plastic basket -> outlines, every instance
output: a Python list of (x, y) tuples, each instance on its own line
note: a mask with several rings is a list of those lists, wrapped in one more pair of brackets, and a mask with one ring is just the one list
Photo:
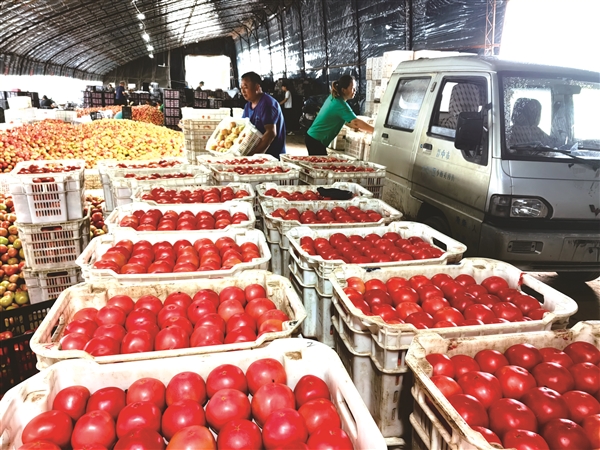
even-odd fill
[[(195, 215), (201, 211), (206, 211), (213, 214), (217, 211), (222, 210), (228, 211), (232, 215), (239, 212), (246, 214), (249, 219), (238, 224), (231, 224), (224, 228), (217, 231), (228, 231), (236, 229), (253, 229), (255, 225), (256, 219), (254, 215), (253, 206), (247, 202), (236, 202), (232, 201), (227, 203), (207, 204), (186, 204), (158, 205), (156, 206), (141, 202), (132, 203), (117, 208), (106, 218), (105, 223), (108, 227), (110, 232), (119, 230), (135, 232), (143, 234), (148, 233), (147, 231), (137, 231), (129, 227), (121, 227), (120, 222), (125, 216), (133, 214), (136, 211), (144, 211), (157, 210), (164, 214), (166, 211), (173, 211), (179, 214), (185, 211), (191, 212)], [(154, 233), (177, 234), (181, 236), (182, 230), (162, 231), (151, 231)]]
[(341, 266), (335, 269), (330, 278), (334, 289), (333, 302), (337, 312), (355, 330), (369, 330), (372, 335), (372, 357), (376, 360), (387, 370), (404, 370), (404, 356), (415, 335), (432, 330), (417, 330), (412, 324), (387, 324), (378, 316), (367, 316), (355, 307), (343, 292), (348, 277), (356, 276), (366, 281), (375, 278), (385, 281), (394, 276), (409, 278), (415, 275), (423, 275), (430, 277), (438, 273), (444, 273), (454, 277), (460, 274), (469, 274), (479, 283), (489, 276), (499, 276), (507, 280), (509, 287), (518, 289), (525, 285), (542, 302), (541, 306), (550, 311), (540, 320), (520, 322), (444, 328), (437, 328), (436, 332), (448, 338), (491, 335), (549, 330), (566, 326), (569, 318), (577, 311), (577, 305), (575, 301), (515, 267), (503, 262), (487, 259), (469, 258), (456, 265), (445, 265), (382, 269), (369, 271), (354, 265)]
[[(207, 143), (207, 148), (208, 152), (216, 156), (226, 154), (226, 155), (243, 156), (249, 153), (259, 142), (263, 135), (247, 118), (239, 119), (226, 116), (214, 131)], [(227, 129), (231, 130), (231, 123), (237, 127), (243, 124), (244, 128), (237, 138), (232, 143), (231, 147), (222, 151), (216, 149), (219, 142), (219, 134), (223, 129)]]
[[(246, 190), (249, 194), (248, 196), (232, 200), (234, 201), (242, 201), (249, 202), (253, 204), (255, 199), (255, 192), (253, 186), (248, 183), (230, 183), (225, 186), (231, 187), (235, 195), (240, 190)], [(152, 189), (151, 187), (138, 187), (133, 191), (132, 200), (135, 202), (143, 202), (152, 205), (158, 205), (160, 204), (153, 200), (147, 200), (143, 199), (143, 195), (149, 194)], [(186, 186), (176, 187), (168, 190), (172, 190), (176, 192), (189, 191), (193, 191), (201, 189), (205, 189), (214, 188), (214, 186), (190, 185)], [(164, 205), (170, 203), (159, 203)], [(219, 191), (222, 187), (218, 187)], [(174, 203), (169, 205), (176, 205)]]
[(304, 226), (295, 228), (287, 232), (286, 236), (295, 254), (304, 266), (314, 269), (317, 275), (316, 283), (323, 294), (330, 295), (334, 292), (328, 277), (335, 268), (345, 263), (341, 260), (326, 260), (318, 255), (310, 255), (301, 248), (300, 241), (302, 237), (308, 236), (314, 239), (319, 238), (329, 239), (331, 235), (340, 232), (348, 236), (357, 235), (364, 237), (369, 234), (376, 234), (382, 237), (385, 233), (392, 232), (398, 233), (403, 239), (414, 236), (419, 237), (431, 245), (439, 248), (444, 251), (443, 255), (437, 258), (421, 260), (397, 261), (385, 263), (369, 263), (359, 264), (365, 269), (446, 264), (454, 264), (460, 261), (467, 247), (463, 244), (441, 233), (426, 225), (415, 222), (403, 222), (394, 222), (387, 226), (374, 228), (316, 229)]
[[(271, 189), (275, 189), (280, 192), (282, 191), (292, 193), (297, 192), (301, 192), (303, 193), (309, 190), (316, 192), (318, 187), (312, 186), (299, 186), (289, 187), (279, 186), (276, 184), (267, 182), (256, 186), (257, 198), (262, 201), (263, 200), (275, 199), (289, 201), (282, 197), (276, 197), (266, 196), (265, 192)], [(354, 197), (359, 197), (372, 198), (374, 194), (355, 183), (338, 182), (330, 186), (318, 186), (325, 188), (332, 188), (350, 191), (354, 194)], [(335, 201), (342, 205), (351, 200), (337, 200)]]
[(233, 182), (243, 182), (252, 184), (254, 186), (261, 183), (268, 182), (273, 182), (282, 185), (298, 185), (299, 181), (299, 174), (300, 168), (292, 164), (276, 162), (257, 165), (247, 165), (246, 167), (250, 168), (257, 167), (281, 167), (287, 169), (287, 172), (279, 173), (251, 174), (240, 174), (230, 171), (238, 166), (223, 165), (221, 164), (211, 164), (210, 168), (215, 183), (221, 185)]
[(355, 158), (342, 154), (338, 152), (328, 152), (328, 156), (294, 156), (287, 154), (282, 154), (280, 157), (281, 161), (297, 164), (305, 162), (308, 163), (343, 163), (355, 161)]
[(25, 282), (27, 286), (30, 302), (35, 304), (57, 299), (64, 290), (82, 281), (81, 272), (80, 267), (67, 267), (63, 269), (58, 268), (46, 270), (35, 270), (24, 268), (23, 271)]
[[(277, 199), (260, 201), (262, 209), (262, 215), (265, 221), (265, 225), (269, 232), (269, 240), (272, 242), (282, 242), (282, 248), (289, 248), (289, 241), (286, 234), (291, 229), (302, 225), (299, 221), (291, 220), (284, 220), (271, 215), (276, 209), (281, 208), (286, 209), (295, 208), (301, 213), (307, 210), (317, 211), (321, 209), (325, 209), (330, 210), (338, 205), (337, 201), (290, 202)], [(381, 200), (364, 198), (356, 198), (342, 205), (345, 209), (349, 206), (355, 206), (363, 210), (373, 210), (379, 213), (382, 217), (378, 222), (338, 224), (310, 224), (310, 229), (328, 230), (335, 229), (340, 230), (350, 228), (363, 228), (379, 226), (383, 226), (395, 221), (401, 220), (402, 216), (400, 212)]]
[(360, 161), (355, 161), (344, 163), (333, 163), (338, 167), (360, 167), (373, 169), (373, 172), (335, 172), (324, 168), (330, 164), (311, 164), (304, 162), (298, 163), (302, 168), (300, 175), (301, 181), (311, 185), (329, 185), (338, 182), (353, 182), (359, 184), (373, 193), (376, 197), (381, 198), (381, 192), (386, 174), (386, 167), (375, 163)]
[(0, 173), (0, 194), (5, 195), (10, 195), (10, 186), (12, 177), (10, 174), (6, 173)]
[(88, 214), (85, 218), (68, 222), (48, 223), (36, 225), (17, 222), (18, 229), (28, 267), (37, 270), (55, 269), (74, 265), (75, 261), (90, 241), (90, 219)]
[[(172, 234), (166, 235), (159, 232), (149, 232), (142, 235), (135, 233), (121, 231), (108, 235), (99, 236), (92, 241), (76, 261), (77, 265), (82, 268), (83, 278), (89, 282), (116, 280), (122, 283), (167, 282), (205, 278), (219, 278), (232, 275), (247, 269), (256, 269), (267, 270), (271, 254), (264, 235), (260, 230), (236, 230), (228, 232), (214, 231), (191, 231), (184, 234)], [(214, 271), (204, 271), (156, 274), (116, 274), (113, 270), (93, 268), (93, 264), (111, 247), (117, 242), (123, 239), (129, 239), (134, 243), (142, 240), (146, 240), (153, 244), (164, 241), (172, 243), (184, 238), (192, 243), (196, 240), (202, 238), (208, 238), (214, 242), (221, 237), (232, 237), (238, 245), (248, 241), (257, 245), (261, 253), (261, 257), (250, 262), (238, 264), (231, 269)]]
[[(77, 358), (93, 359), (102, 364), (154, 359), (255, 348), (275, 339), (290, 337), (301, 325), (306, 316), (306, 312), (302, 303), (288, 280), (265, 271), (251, 270), (232, 277), (211, 280), (203, 279), (183, 282), (122, 285), (116, 282), (83, 283), (68, 289), (60, 296), (55, 305), (32, 339), (32, 348), (38, 356), (38, 368), (43, 368), (62, 360)], [(59, 350), (59, 341), (63, 334), (65, 326), (69, 323), (76, 312), (87, 307), (101, 308), (106, 305), (109, 298), (115, 295), (127, 295), (135, 300), (141, 296), (151, 294), (163, 300), (172, 292), (185, 292), (192, 296), (201, 289), (211, 289), (218, 292), (227, 286), (237, 286), (242, 288), (255, 283), (265, 286), (267, 297), (273, 301), (278, 309), (286, 313), (291, 320), (284, 322), (282, 331), (265, 333), (252, 342), (230, 344), (129, 354), (94, 357), (80, 350)]]
[(0, 404), (2, 445), (8, 448), (17, 448), (22, 444), (21, 435), (24, 426), (34, 417), (49, 408), (59, 390), (75, 385), (85, 385), (92, 393), (103, 387), (115, 386), (125, 390), (136, 380), (143, 377), (154, 377), (167, 384), (174, 375), (194, 368), (205, 379), (214, 368), (224, 364), (234, 364), (245, 372), (251, 363), (261, 358), (273, 358), (282, 363), (286, 370), (288, 386), (293, 390), (300, 378), (306, 375), (314, 375), (324, 380), (331, 392), (333, 402), (341, 417), (342, 427), (348, 435), (355, 449), (386, 450), (386, 444), (338, 357), (333, 350), (313, 341), (300, 339), (281, 339), (259, 349), (183, 357), (169, 360), (168, 364), (160, 360), (132, 362), (113, 365), (104, 365), (82, 360), (60, 362), (7, 394)]
[[(64, 222), (83, 218), (84, 196), (84, 178), (85, 160), (58, 160), (56, 161), (26, 161), (18, 163), (11, 173), (12, 177), (10, 182), (9, 189), (15, 205), (15, 211), (21, 223), (32, 223), (36, 224), (54, 222)], [(81, 169), (67, 172), (35, 174), (17, 174), (21, 169), (32, 165), (41, 167), (59, 164), (65, 166), (77, 166)], [(38, 179), (49, 179), (54, 181), (39, 182)]]
[(483, 449), (488, 450), (494, 449), (481, 434), (471, 429), (430, 380), (432, 369), (426, 358), (428, 354), (441, 352), (450, 357), (460, 354), (473, 356), (480, 350), (491, 349), (503, 352), (510, 346), (526, 342), (539, 348), (552, 347), (562, 350), (573, 341), (585, 341), (600, 348), (600, 321), (580, 322), (568, 330), (548, 331), (523, 334), (519, 333), (500, 336), (487, 336), (453, 339), (447, 339), (434, 333), (425, 334), (417, 336), (410, 347), (406, 359), (408, 367), (413, 371), (415, 378), (412, 394), (414, 399), (414, 410), (410, 421), (419, 425), (419, 436), (429, 450)]
[(0, 398), (11, 388), (37, 373), (35, 353), (30, 348), (30, 341), (33, 335), (33, 331), (40, 325), (54, 302), (53, 300), (21, 307), (11, 310), (0, 312), (0, 332), (9, 331), (13, 332), (13, 337), (0, 341)]
[(262, 164), (266, 162), (279, 162), (276, 158), (268, 154), (260, 154), (249, 156), (228, 156), (224, 155), (216, 156), (209, 154), (203, 154), (196, 159), (198, 163), (208, 166), (212, 164), (231, 165)]

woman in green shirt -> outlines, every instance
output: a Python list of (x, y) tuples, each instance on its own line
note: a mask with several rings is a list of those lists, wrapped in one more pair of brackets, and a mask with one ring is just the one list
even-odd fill
[(358, 119), (346, 101), (354, 98), (356, 91), (356, 84), (354, 78), (349, 75), (344, 75), (337, 81), (332, 84), (331, 93), (323, 105), (305, 137), (305, 143), (310, 155), (327, 155), (326, 147), (337, 137), (344, 124), (348, 124), (350, 127), (372, 133), (374, 128), (362, 120)]

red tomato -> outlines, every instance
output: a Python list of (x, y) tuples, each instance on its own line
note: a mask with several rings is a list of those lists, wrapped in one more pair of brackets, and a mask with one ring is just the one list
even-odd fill
[(260, 387), (268, 383), (277, 383), (286, 384), (287, 380), (287, 376), (283, 365), (277, 360), (270, 358), (265, 358), (253, 362), (248, 368), (246, 372), (246, 377), (250, 394), (254, 395)]
[(149, 331), (141, 329), (136, 329), (127, 333), (123, 338), (121, 342), (120, 353), (123, 354), (129, 354), (136, 353), (153, 351), (154, 347), (154, 338)]
[(162, 301), (156, 297), (152, 295), (144, 295), (137, 300), (134, 307), (134, 310), (143, 309), (147, 309), (153, 312), (155, 317), (164, 305)]
[(98, 327), (94, 333), (94, 337), (107, 336), (112, 338), (119, 342), (121, 342), (125, 335), (126, 335), (126, 331), (124, 327), (120, 325), (114, 324), (109, 324), (107, 325), (103, 325)]
[(165, 448), (164, 438), (160, 434), (153, 430), (148, 428), (143, 428), (141, 429), (137, 429), (129, 433), (118, 440), (113, 450), (164, 450)]
[(182, 307), (186, 309), (191, 305), (192, 301), (191, 296), (186, 293), (182, 292), (173, 292), (166, 297), (164, 303), (164, 307), (171, 304), (175, 304)]
[(77, 421), (73, 430), (71, 440), (71, 444), (74, 449), (82, 448), (93, 445), (99, 445), (110, 449), (114, 444), (116, 440), (116, 436), (115, 423), (109, 413), (101, 410), (97, 410), (83, 415)]
[(217, 450), (216, 442), (213, 435), (207, 427), (195, 425), (194, 426), (186, 427), (175, 434), (167, 446), (167, 450)]
[(259, 426), (263, 425), (270, 414), (278, 410), (286, 408), (294, 409), (295, 405), (295, 398), (291, 389), (286, 385), (279, 383), (269, 383), (262, 386), (254, 395), (252, 399), (252, 415), (254, 419)]
[(78, 333), (86, 335), (90, 339), (93, 337), (95, 332), (99, 325), (94, 321), (85, 319), (71, 321), (65, 328), (64, 335), (68, 335), (72, 333)]
[(183, 307), (177, 304), (171, 304), (163, 307), (159, 312), (157, 316), (157, 322), (160, 328), (164, 328), (166, 321), (171, 317), (186, 316), (187, 308), (183, 308)]
[(352, 442), (345, 432), (340, 428), (323, 427), (311, 434), (307, 442), (307, 447), (311, 449), (320, 450), (353, 450)]
[(51, 410), (42, 413), (33, 418), (24, 428), (22, 434), (22, 440), (23, 444), (32, 443), (38, 441), (47, 441), (55, 444), (60, 447), (65, 447), (69, 446), (73, 427), (71, 418), (64, 412), (55, 410)]
[(268, 450), (274, 449), (278, 447), (287, 448), (296, 442), (300, 442), (304, 443), (307, 441), (308, 433), (303, 417), (296, 411), (291, 408), (285, 408), (277, 411), (270, 415), (265, 422), (262, 430), (264, 447)]
[(546, 424), (542, 430), (541, 434), (552, 450), (588, 450), (592, 448), (589, 440), (583, 428), (572, 421), (564, 418), (559, 419), (554, 419)]
[(162, 416), (161, 423), (161, 433), (169, 442), (175, 433), (184, 428), (189, 426), (196, 425), (205, 426), (206, 423), (204, 410), (199, 403), (189, 399), (176, 402), (167, 407)]
[(482, 371), (494, 374), (499, 368), (509, 364), (508, 361), (504, 355), (496, 350), (489, 349), (485, 349), (480, 351), (475, 355), (474, 359), (479, 365)]
[(600, 413), (600, 403), (591, 395), (585, 392), (576, 390), (564, 393), (562, 397), (565, 401), (569, 410), (569, 418), (577, 423), (581, 423), (587, 416)]
[(598, 364), (600, 361), (600, 350), (593, 345), (587, 342), (583, 341), (579, 341), (569, 344), (563, 351), (569, 356), (570, 356), (574, 363), (587, 362), (594, 364)]
[(587, 417), (583, 420), (582, 425), (584, 430), (594, 449), (600, 448), (600, 414), (595, 414)]
[(215, 327), (224, 337), (226, 327), (226, 323), (219, 315), (215, 313), (211, 313), (206, 315), (199, 319), (195, 325), (195, 329), (200, 326), (209, 325)]
[(258, 284), (251, 284), (246, 286), (244, 290), (246, 300), (249, 302), (255, 299), (262, 298), (266, 298), (267, 296), (264, 287)]
[(451, 306), (447, 306), (442, 308), (435, 312), (433, 316), (433, 321), (436, 323), (442, 321), (446, 321), (454, 323), (459, 323), (463, 321), (464, 317), (462, 313), (457, 309)]
[(442, 375), (436, 375), (431, 377), (431, 380), (445, 397), (448, 398), (453, 395), (458, 394), (463, 394), (463, 391), (455, 380), (449, 377)]
[(149, 377), (141, 378), (132, 383), (127, 391), (126, 399), (128, 404), (136, 402), (153, 402), (162, 412), (165, 408), (165, 395), (166, 389), (164, 384), (160, 380)]
[(294, 394), (297, 408), (299, 408), (308, 401), (321, 398), (329, 400), (331, 399), (330, 391), (326, 383), (321, 378), (311, 375), (305, 375), (299, 380), (294, 389)]
[(490, 308), (485, 305), (481, 304), (471, 304), (465, 308), (463, 312), (465, 319), (475, 319), (480, 320), (485, 323), (488, 323), (492, 320), (496, 318), (495, 314)]
[[(228, 286), (223, 289), (219, 294), (219, 298), (221, 303), (230, 300), (236, 300), (244, 307), (247, 302), (246, 296), (244, 290), (236, 286)], [(266, 292), (265, 295), (260, 296), (262, 297), (266, 297)]]
[(249, 420), (251, 417), (251, 406), (247, 395), (236, 389), (222, 389), (213, 395), (206, 406), (206, 421), (217, 432), (228, 422), (235, 419), (242, 419)]
[(590, 362), (581, 362), (575, 364), (568, 369), (574, 380), (574, 389), (583, 391), (593, 395), (600, 389), (600, 368)]
[(489, 417), (490, 429), (499, 436), (503, 437), (506, 432), (517, 429), (537, 432), (538, 426), (537, 420), (532, 410), (521, 402), (511, 398), (502, 398), (494, 402), (490, 407), (488, 411)]
[(90, 397), (90, 392), (85, 386), (72, 386), (63, 389), (57, 393), (52, 404), (52, 409), (64, 412), (68, 415), (76, 422), (85, 412), (87, 403)]
[(90, 339), (90, 337), (84, 334), (80, 333), (71, 333), (64, 336), (60, 339), (60, 350), (84, 350), (85, 346)]
[(507, 320), (511, 322), (519, 321), (523, 320), (523, 313), (518, 307), (511, 303), (507, 302), (501, 302), (494, 304), (491, 308), (494, 313), (498, 318), (502, 318)]
[(190, 345), (190, 340), (184, 329), (179, 326), (175, 325), (159, 331), (155, 338), (154, 347), (156, 351), (177, 349), (182, 348), (188, 348)]
[(256, 322), (251, 316), (246, 313), (238, 313), (231, 316), (227, 322), (226, 329), (226, 334), (228, 334), (232, 331), (238, 328), (245, 326), (249, 327), (255, 332), (257, 331), (257, 327)]
[(298, 412), (303, 416), (309, 435), (313, 433), (321, 427), (325, 426), (331, 428), (337, 428), (341, 427), (341, 421), (336, 409), (332, 401), (321, 398), (308, 401), (299, 408)]
[(549, 421), (556, 418), (560, 418), (569, 417), (569, 410), (565, 399), (556, 391), (546, 387), (536, 387), (530, 389), (521, 397), (521, 401), (532, 410), (536, 417), (541, 428), (544, 425)]
[(84, 320), (84, 319), (94, 321), (95, 323), (95, 318), (97, 314), (97, 308), (89, 307), (88, 308), (84, 308), (78, 311), (72, 316), (71, 321)]
[(27, 444), (21, 445), (17, 450), (61, 450), (61, 448), (55, 444), (48, 441), (34, 441), (36, 442), (31, 442)]
[(515, 306), (518, 307), (523, 314), (529, 314), (530, 312), (540, 308), (540, 304), (538, 300), (533, 297), (528, 295), (520, 294), (511, 299)]
[(567, 391), (575, 389), (575, 382), (569, 370), (557, 363), (549, 362), (542, 362), (534, 367), (531, 372), (536, 380), (538, 386), (544, 386), (554, 390), (561, 394)]
[(475, 279), (471, 276), (466, 274), (461, 274), (454, 278), (454, 280), (463, 286), (475, 285), (476, 283)]
[(135, 305), (131, 297), (124, 295), (117, 295), (112, 297), (107, 301), (107, 305), (116, 306), (120, 308), (128, 314), (133, 310)]
[(501, 384), (503, 396), (519, 400), (528, 390), (537, 386), (535, 379), (527, 370), (519, 366), (507, 365), (509, 366), (504, 366), (497, 370), (495, 374)]
[(504, 353), (510, 365), (514, 365), (522, 367), (530, 372), (535, 366), (543, 361), (542, 355), (537, 348), (530, 344), (523, 343), (521, 344), (516, 344), (508, 348)]
[(224, 339), (223, 333), (217, 326), (213, 325), (201, 325), (195, 327), (194, 331), (190, 337), (190, 347), (200, 347), (214, 345), (219, 345), (223, 343)]
[(225, 322), (228, 322), (229, 318), (236, 314), (244, 313), (244, 307), (241, 302), (235, 299), (229, 299), (231, 300), (226, 300), (221, 303), (218, 308), (218, 314), (222, 317)]
[(87, 403), (86, 411), (87, 413), (98, 410), (106, 411), (110, 414), (113, 420), (116, 420), (120, 412), (126, 405), (126, 395), (124, 391), (117, 387), (106, 387), (97, 391), (91, 395)]
[(156, 432), (160, 432), (161, 422), (161, 412), (154, 402), (143, 401), (129, 404), (122, 409), (118, 416), (116, 423), (116, 431), (119, 439), (131, 432), (137, 429), (145, 428), (149, 428)]
[(126, 319), (125, 326), (126, 330), (131, 331), (137, 328), (142, 324), (147, 322), (155, 324), (157, 323), (157, 316), (152, 310), (144, 308), (139, 308), (141, 309), (136, 309), (129, 314)]
[(448, 398), (448, 400), (458, 413), (469, 426), (482, 426), (487, 428), (489, 425), (488, 415), (484, 406), (473, 396), (464, 394), (456, 394)]
[(204, 379), (198, 374), (194, 372), (181, 372), (173, 377), (169, 382), (165, 391), (165, 400), (167, 405), (170, 406), (171, 404), (185, 400), (191, 400), (203, 405), (206, 401), (207, 395), (207, 388)]
[(551, 347), (541, 348), (540, 351), (544, 362), (555, 362), (568, 369), (569, 367), (573, 365), (573, 360), (565, 353), (555, 348)]
[(491, 405), (491, 404), (502, 397), (502, 392), (500, 383), (496, 377), (486, 372), (474, 371), (469, 371), (460, 376), (457, 381), (464, 394), (470, 395), (476, 398), (487, 410)]
[(496, 276), (492, 276), (485, 279), (481, 282), (481, 286), (482, 286), (491, 294), (496, 294), (500, 291), (504, 289), (508, 289), (509, 286), (506, 280), (500, 277)]
[(487, 428), (479, 426), (476, 426), (472, 427), (474, 431), (481, 433), (488, 443), (496, 443), (501, 445), (502, 443), (499, 438), (494, 432)]
[(520, 429), (508, 431), (504, 436), (503, 441), (504, 448), (513, 448), (517, 450), (550, 450), (550, 448), (542, 436), (534, 432)]
[(124, 326), (127, 314), (124, 310), (119, 307), (115, 306), (107, 305), (99, 310), (95, 319), (98, 326), (112, 324), (116, 324)]
[(119, 354), (120, 348), (120, 342), (114, 339), (107, 336), (102, 336), (98, 337), (95, 337), (88, 341), (83, 350), (93, 356), (106, 356)]
[(458, 377), (467, 372), (472, 371), (480, 371), (480, 368), (478, 364), (475, 359), (467, 355), (456, 355), (450, 358), (454, 366), (455, 370), (455, 377)]
[(433, 369), (432, 375), (444, 375), (453, 379), (455, 375), (455, 369), (453, 361), (447, 356), (443, 354), (439, 353), (434, 353), (426, 356), (427, 361), (432, 365)]
[(220, 450), (262, 450), (262, 435), (258, 426), (254, 423), (248, 420), (238, 420), (230, 420), (220, 431), (217, 438), (217, 448)]
[(209, 374), (206, 381), (206, 392), (209, 398), (210, 398), (217, 392), (222, 389), (236, 389), (247, 395), (248, 393), (248, 388), (246, 378), (243, 372), (239, 367), (229, 364), (224, 364), (213, 369)]
[(277, 309), (275, 304), (270, 300), (266, 298), (258, 298), (252, 300), (248, 302), (245, 308), (245, 312), (250, 315), (256, 322), (265, 311)]
[(227, 344), (242, 342), (251, 342), (256, 340), (257, 338), (256, 332), (249, 326), (242, 326), (234, 329), (227, 333), (225, 338), (224, 343)]

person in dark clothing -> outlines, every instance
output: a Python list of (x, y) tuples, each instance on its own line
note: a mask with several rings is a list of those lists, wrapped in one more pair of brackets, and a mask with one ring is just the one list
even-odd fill
[(256, 145), (251, 154), (255, 154), (266, 153), (278, 158), (280, 154), (286, 153), (285, 140), (286, 142), (286, 128), (281, 108), (277, 100), (262, 91), (261, 83), (262, 83), (261, 77), (255, 72), (248, 72), (242, 76), (241, 91), (243, 96), (247, 102), (242, 115), (243, 118), (249, 118), (251, 123), (263, 134), (261, 141)]
[(45, 94), (42, 98), (42, 99), (40, 102), (40, 107), (43, 108), (51, 109), (56, 107), (55, 102), (51, 99), (49, 99)]
[(196, 90), (198, 92), (199, 92), (203, 91), (204, 83), (202, 80), (197, 87)]
[(122, 81), (116, 89), (115, 100), (115, 104), (118, 105), (127, 105), (127, 92), (125, 89), (125, 83)]

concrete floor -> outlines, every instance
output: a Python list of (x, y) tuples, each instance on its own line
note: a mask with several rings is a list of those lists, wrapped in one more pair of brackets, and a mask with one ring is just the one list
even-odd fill
[[(532, 274), (540, 280), (575, 300), (578, 304), (579, 308), (578, 312), (571, 318), (570, 327), (581, 320), (600, 320), (600, 279), (585, 283), (581, 282), (577, 283), (565, 281), (555, 273), (545, 273), (537, 272)], [(304, 136), (298, 135), (288, 135), (286, 142), (287, 153), (294, 155), (308, 155), (304, 142)]]

